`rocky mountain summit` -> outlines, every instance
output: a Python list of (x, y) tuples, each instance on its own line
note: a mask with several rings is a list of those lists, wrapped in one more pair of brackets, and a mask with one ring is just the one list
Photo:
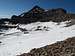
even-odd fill
[(15, 15), (14, 14), (11, 18), (11, 22), (14, 23), (28, 24), (29, 23), (36, 22), (40, 21), (38, 22), (46, 22), (50, 21), (57, 22), (68, 21), (66, 20), (74, 19), (75, 18), (75, 14), (66, 13), (68, 12), (64, 9), (60, 8), (54, 9), (50, 9), (46, 10), (42, 8), (41, 8), (38, 6), (34, 6), (32, 9), (27, 12), (25, 12), (17, 16)]
[(39, 48), (36, 48), (32, 49), (29, 53), (25, 53), (17, 56), (75, 56), (75, 37), (71, 37), (73, 38), (69, 38), (63, 41), (59, 41), (56, 43), (49, 45)]
[[(48, 10), (44, 9), (38, 6), (37, 5), (33, 7), (31, 10), (28, 11), (28, 12), (25, 12), (19, 15), (18, 16), (14, 15), (11, 17), (11, 19), (5, 18), (5, 19), (0, 19), (0, 28), (14, 28), (14, 27), (17, 27), (15, 24), (29, 24), (29, 23), (34, 23), (34, 22), (49, 22), (49, 21), (56, 22), (56, 23), (64, 22), (64, 21), (71, 21), (71, 22), (67, 23), (68, 24), (68, 26), (74, 25), (75, 23), (72, 23), (72, 21), (75, 21), (75, 14), (69, 13), (65, 9), (62, 8), (57, 8), (57, 9), (48, 9)], [(7, 24), (9, 24), (7, 25)], [(10, 24), (11, 24), (11, 25)], [(13, 24), (13, 25), (12, 25)], [(10, 26), (9, 26), (10, 25)]]

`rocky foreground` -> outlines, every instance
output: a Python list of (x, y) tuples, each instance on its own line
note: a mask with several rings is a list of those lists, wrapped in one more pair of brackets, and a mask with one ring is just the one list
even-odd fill
[(30, 51), (29, 53), (26, 53), (19, 55), (16, 56), (75, 56), (75, 37), (71, 37), (73, 38), (69, 38), (63, 41), (59, 41), (56, 43), (49, 45), (39, 48), (35, 48)]

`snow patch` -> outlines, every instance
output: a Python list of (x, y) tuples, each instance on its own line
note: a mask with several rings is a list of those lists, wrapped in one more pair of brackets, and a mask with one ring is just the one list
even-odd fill
[[(57, 42), (55, 41), (60, 41), (65, 39), (69, 37), (75, 36), (75, 25), (68, 27), (63, 27), (65, 26), (65, 22), (60, 23), (60, 25), (57, 25), (57, 23), (49, 22), (35, 22), (37, 23), (33, 23), (25, 25), (19, 25), (20, 28), (24, 28), (28, 30), (30, 32), (27, 34), (25, 34), (16, 28), (9, 29), (5, 31), (5, 34), (15, 33), (10, 35), (7, 35), (3, 36), (5, 35), (0, 35), (0, 41), (2, 41), (2, 44), (0, 46), (0, 56), (15, 56), (23, 53), (28, 52), (32, 49), (35, 48), (43, 47), (43, 46), (51, 44)], [(49, 31), (35, 31), (33, 30), (37, 29), (38, 25), (39, 26), (45, 27), (44, 26), (48, 27)]]

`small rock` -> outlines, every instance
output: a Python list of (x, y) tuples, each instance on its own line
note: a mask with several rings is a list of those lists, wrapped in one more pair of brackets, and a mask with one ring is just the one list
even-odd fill
[(2, 43), (1, 40), (0, 43)]

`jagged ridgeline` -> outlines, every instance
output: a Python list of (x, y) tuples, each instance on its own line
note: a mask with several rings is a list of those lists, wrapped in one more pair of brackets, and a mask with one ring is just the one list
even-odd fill
[(34, 6), (32, 9), (27, 12), (21, 14), (17, 16), (15, 15), (12, 16), (10, 21), (13, 23), (17, 23), (26, 24), (39, 21), (42, 22), (46, 22), (51, 21), (56, 22), (60, 22), (68, 20), (73, 19), (75, 18), (75, 14), (66, 13), (68, 12), (66, 10), (61, 8), (53, 9), (46, 10), (42, 8), (41, 8), (38, 6)]

